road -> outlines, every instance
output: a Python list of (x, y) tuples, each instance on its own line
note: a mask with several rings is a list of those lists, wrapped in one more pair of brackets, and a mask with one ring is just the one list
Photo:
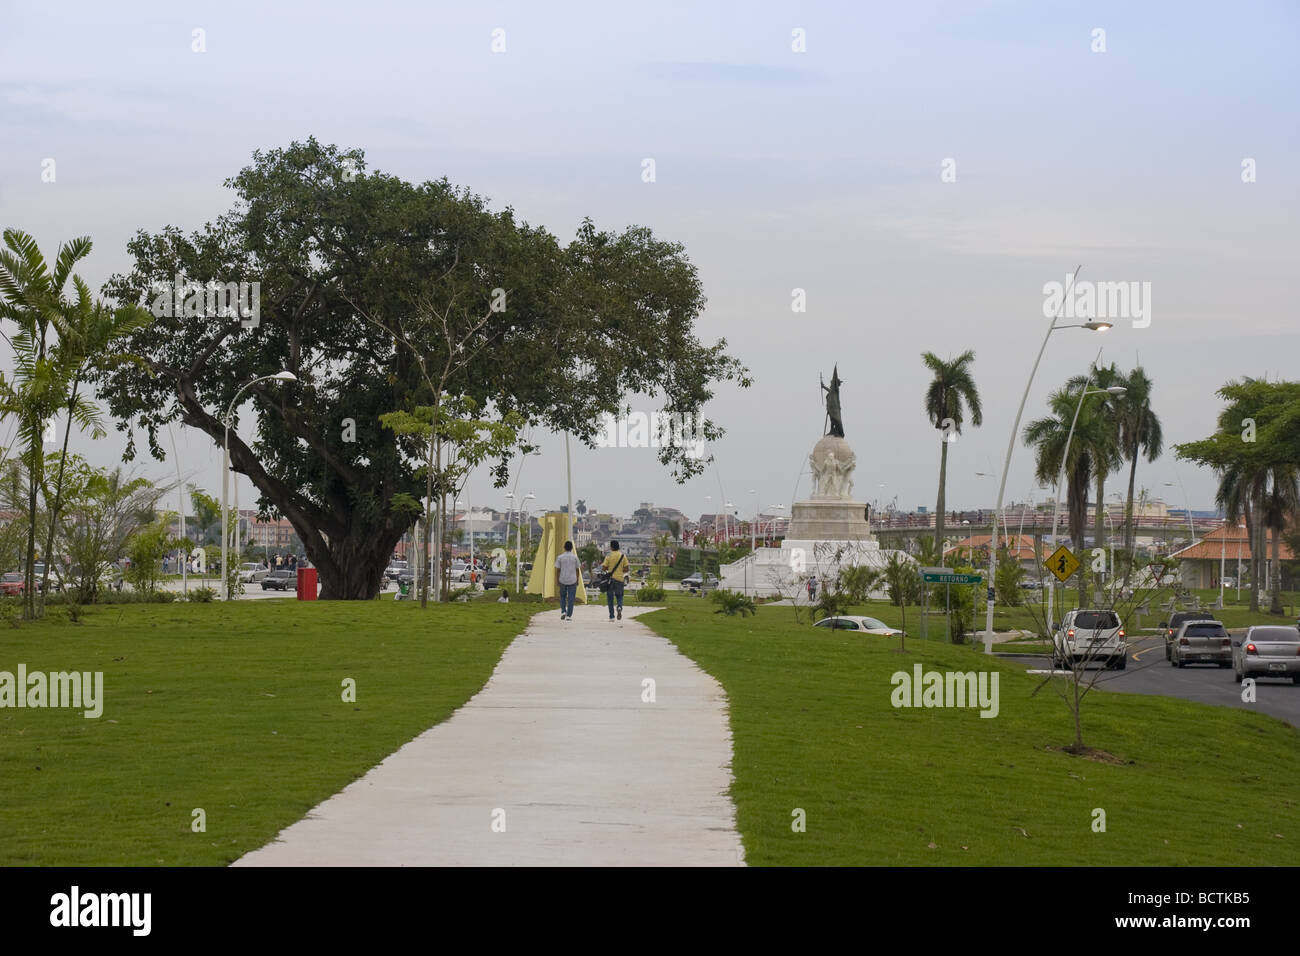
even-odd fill
[[(1174, 697), (1210, 704), (1256, 710), (1300, 727), (1300, 687), (1290, 680), (1256, 679), (1256, 702), (1244, 703), (1241, 698), (1241, 685), (1236, 684), (1231, 668), (1221, 669), (1214, 665), (1191, 665), (1176, 669), (1165, 659), (1164, 638), (1156, 636), (1137, 639), (1131, 642), (1127, 670), (1104, 672), (1095, 685), (1106, 690)], [(1040, 655), (1015, 655), (1016, 659), (1036, 668), (1047, 664), (1047, 658)]]

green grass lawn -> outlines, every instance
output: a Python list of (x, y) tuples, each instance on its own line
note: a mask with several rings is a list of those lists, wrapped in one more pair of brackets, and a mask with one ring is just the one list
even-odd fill
[[(105, 704), (98, 720), (68, 709), (0, 709), (0, 865), (222, 865), (257, 847), (427, 728), (446, 718), (484, 685), (505, 648), (542, 604), (489, 603), (430, 608), (389, 599), (372, 602), (265, 601), (205, 604), (133, 605), (92, 608), (79, 624), (49, 620), (0, 633), (0, 671), (14, 672), (21, 661), (31, 671), (103, 671)], [(191, 832), (191, 811), (205, 810), (207, 832)], [(356, 681), (356, 703), (342, 701), (343, 679)]]
[[(909, 654), (896, 654), (897, 640), (857, 637), (795, 624), (790, 608), (761, 607), (753, 618), (729, 617), (683, 603), (637, 618), (671, 640), (726, 688), (734, 741), (734, 798), (748, 862), (760, 865), (1291, 865), (1300, 833), (1300, 737), (1293, 727), (1263, 715), (1169, 699), (1094, 690), (1083, 704), (1084, 741), (1119, 758), (1115, 765), (1054, 750), (1074, 741), (1070, 713), (1050, 686), (1031, 698), (1040, 679), (1025, 674), (1023, 665), (938, 641), (907, 640)], [(981, 718), (977, 709), (893, 708), (891, 674), (920, 662), (927, 670), (998, 671), (1001, 709), (996, 718)], [(795, 808), (806, 811), (806, 833), (791, 831)], [(1106, 812), (1106, 833), (1093, 832), (1093, 810)]]

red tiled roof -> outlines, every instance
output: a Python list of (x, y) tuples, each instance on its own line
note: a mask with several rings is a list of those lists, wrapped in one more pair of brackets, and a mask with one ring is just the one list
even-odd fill
[[(1223, 559), (1233, 562), (1250, 560), (1247, 530), (1243, 523), (1235, 526), (1225, 524), (1206, 534), (1202, 539), (1187, 547), (1173, 553), (1171, 557), (1181, 560), (1218, 560)], [(1279, 541), (1279, 554), (1281, 560), (1293, 560), (1295, 556), (1285, 541)], [(1271, 533), (1266, 531), (1267, 548), (1266, 553), (1270, 560), (1272, 555)]]

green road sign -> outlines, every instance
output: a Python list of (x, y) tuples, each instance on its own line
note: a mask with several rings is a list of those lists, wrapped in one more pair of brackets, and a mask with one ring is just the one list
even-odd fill
[(927, 583), (958, 584), (975, 584), (983, 581), (983, 575), (978, 573), (971, 574), (956, 572), (950, 569), (942, 568), (922, 568), (923, 580)]

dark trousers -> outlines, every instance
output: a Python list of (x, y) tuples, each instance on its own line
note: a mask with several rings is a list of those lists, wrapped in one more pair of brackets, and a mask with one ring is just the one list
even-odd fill
[(621, 611), (623, 604), (625, 582), (612, 580), (609, 585), (609, 589), (607, 593), (607, 602), (611, 620), (615, 615), (615, 600), (617, 597), (617, 606)]
[(560, 584), (560, 599), (562, 615), (572, 616), (576, 594), (577, 584)]

